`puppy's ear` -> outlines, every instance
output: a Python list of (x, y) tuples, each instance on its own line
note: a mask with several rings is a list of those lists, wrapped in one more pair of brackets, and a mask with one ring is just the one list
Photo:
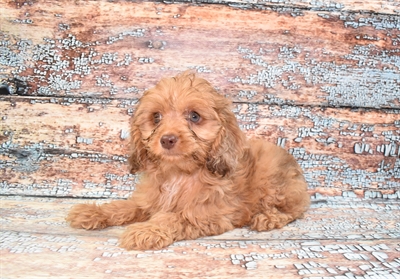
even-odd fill
[(142, 141), (142, 137), (141, 133), (139, 129), (135, 124), (135, 119), (134, 117), (131, 123), (130, 140), (130, 154), (128, 160), (130, 173), (134, 174), (137, 172), (143, 171), (146, 167), (147, 156), (147, 152), (145, 146)]
[(230, 104), (227, 100), (223, 100), (220, 111), (217, 111), (221, 120), (222, 127), (219, 132), (216, 139), (212, 145), (211, 150), (208, 157), (206, 166), (211, 172), (220, 174), (222, 176), (226, 176), (235, 171), (237, 165), (239, 160), (243, 155), (246, 141), (244, 134), (240, 129), (237, 123), (236, 117), (230, 109)]

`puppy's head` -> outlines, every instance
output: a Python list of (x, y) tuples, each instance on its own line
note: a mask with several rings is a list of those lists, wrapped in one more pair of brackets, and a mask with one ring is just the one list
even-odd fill
[(211, 172), (224, 176), (234, 169), (243, 151), (244, 137), (237, 124), (236, 118), (230, 109), (230, 102), (216, 92), (214, 88), (205, 80), (197, 77), (193, 74), (186, 72), (173, 78), (162, 79), (155, 87), (147, 91), (141, 99), (131, 123), (131, 154), (129, 160), (132, 173), (145, 170), (150, 162), (162, 167), (173, 166), (183, 171), (190, 172), (202, 166), (206, 166)]

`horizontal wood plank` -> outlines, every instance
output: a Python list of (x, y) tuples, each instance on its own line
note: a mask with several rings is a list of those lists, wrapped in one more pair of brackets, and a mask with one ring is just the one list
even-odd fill
[[(163, 76), (170, 76), (189, 68), (201, 73), (225, 94), (238, 101), (327, 106), (342, 106), (382, 108), (400, 108), (400, 101), (398, 61), (399, 27), (400, 15), (333, 12), (322, 12), (304, 9), (298, 12), (284, 9), (243, 9), (221, 5), (165, 4), (148, 2), (70, 1), (54, 2), (36, 1), (15, 9), (15, 2), (4, 6), (0, 24), (0, 38), (3, 50), (1, 58), (2, 76), (16, 94), (50, 96), (68, 96), (136, 98)], [(373, 1), (368, 7), (390, 4), (397, 5), (389, 1)], [(81, 18), (94, 19), (81, 24)], [(302, 2), (307, 6), (311, 2), (293, 1), (298, 4)]]
[(64, 220), (67, 211), (74, 204), (82, 201), (70, 199), (58, 199), (2, 197), (1, 218), (2, 229), (0, 245), (3, 260), (2, 275), (6, 278), (39, 278), (45, 276), (61, 278), (69, 278), (79, 276), (83, 278), (116, 278), (120, 277), (151, 278), (297, 278), (323, 276), (382, 276), (395, 279), (399, 274), (400, 259), (398, 243), (400, 232), (395, 219), (381, 219), (382, 215), (391, 216), (399, 216), (400, 207), (398, 203), (374, 203), (342, 199), (340, 203), (333, 200), (323, 203), (314, 203), (305, 218), (297, 221), (280, 230), (262, 233), (255, 233), (245, 229), (231, 231), (220, 236), (203, 238), (193, 241), (181, 241), (159, 251), (126, 251), (118, 247), (118, 237), (124, 228), (119, 227), (98, 231), (86, 231), (69, 228)]
[[(1, 194), (12, 194), (108, 197), (127, 196), (134, 189), (135, 177), (128, 174), (126, 160), (128, 151), (129, 119), (134, 111), (134, 102), (122, 100), (71, 98), (3, 97), (0, 101), (0, 107), (4, 114), (0, 122), (3, 133), (0, 144), (2, 182), (0, 184)], [(387, 110), (361, 110), (308, 107), (256, 105), (250, 104), (235, 104), (233, 108), (242, 128), (247, 135), (261, 137), (285, 147), (296, 157), (305, 172), (310, 191), (328, 195), (355, 195), (377, 197), (398, 198), (400, 179), (399, 111)]]
[(190, 0), (181, 0), (177, 1), (175, 0), (172, 2), (194, 3), (192, 2), (208, 4), (227, 4), (231, 6), (245, 8), (264, 7), (278, 7), (282, 9), (308, 9), (318, 11), (340, 12), (345, 11), (350, 12), (354, 11), (358, 12), (361, 11), (390, 14), (396, 14), (400, 13), (400, 4), (394, 1), (386, 0), (383, 1), (379, 0), (365, 1), (343, 0), (338, 0), (333, 2), (329, 0), (312, 1), (298, 0), (198, 0), (194, 1)]

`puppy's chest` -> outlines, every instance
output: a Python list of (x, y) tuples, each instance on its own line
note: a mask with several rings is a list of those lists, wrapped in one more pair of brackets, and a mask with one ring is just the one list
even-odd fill
[(162, 211), (170, 211), (178, 207), (179, 207), (180, 203), (184, 203), (187, 196), (192, 189), (193, 185), (193, 180), (191, 177), (183, 176), (175, 176), (177, 177), (172, 177), (163, 182), (160, 186), (160, 191), (159, 206)]

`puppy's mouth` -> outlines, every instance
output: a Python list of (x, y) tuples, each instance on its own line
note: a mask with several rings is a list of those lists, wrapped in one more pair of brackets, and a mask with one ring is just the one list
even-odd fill
[(185, 155), (175, 151), (169, 150), (163, 150), (162, 155), (164, 157), (172, 159), (177, 159), (185, 157)]
[(164, 160), (172, 162), (188, 162), (186, 163), (193, 162), (199, 162), (201, 156), (195, 152), (189, 153), (182, 153), (176, 150), (163, 150), (163, 152), (161, 155), (161, 159)]

